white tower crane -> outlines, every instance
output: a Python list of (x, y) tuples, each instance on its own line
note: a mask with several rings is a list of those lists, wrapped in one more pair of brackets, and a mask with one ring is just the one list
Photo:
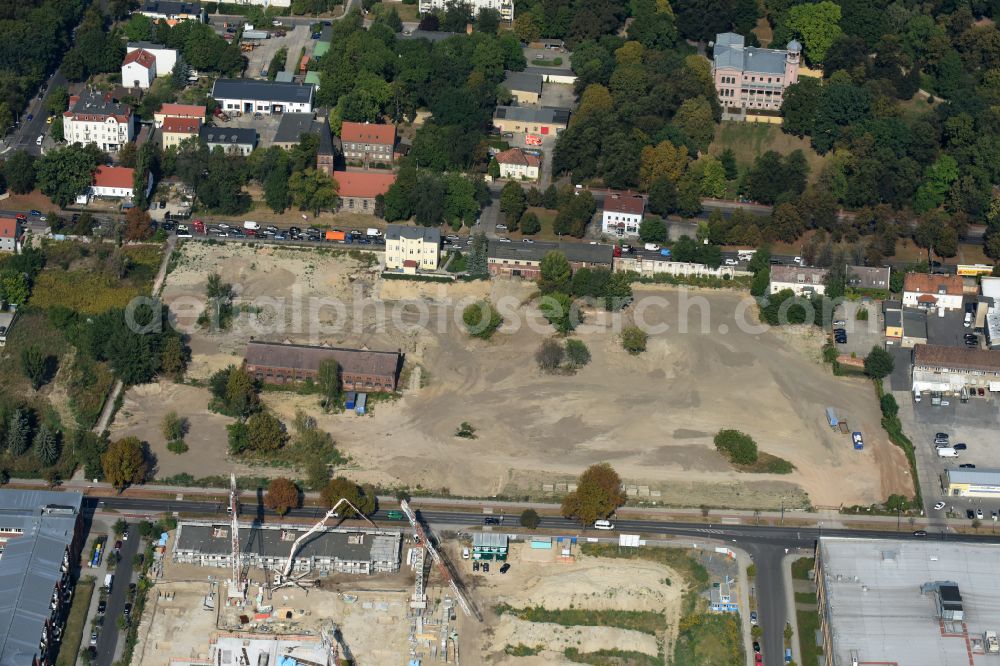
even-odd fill
[(229, 597), (242, 597), (244, 587), (242, 577), (242, 563), (240, 550), (238, 520), (239, 502), (239, 492), (237, 487), (235, 474), (231, 474), (230, 502), (229, 507), (231, 515), (231, 544), (232, 578), (229, 593)]

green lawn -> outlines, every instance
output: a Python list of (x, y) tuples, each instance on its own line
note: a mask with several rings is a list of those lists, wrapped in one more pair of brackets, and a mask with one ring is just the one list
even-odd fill
[(409, 5), (398, 2), (381, 2), (374, 5), (370, 13), (377, 16), (379, 11), (387, 11), (391, 8), (395, 8), (400, 18), (403, 22), (419, 22), (420, 18), (418, 14), (418, 4)]
[(815, 562), (815, 558), (802, 558), (792, 562), (791, 570), (793, 578), (804, 580), (808, 580), (808, 573), (814, 568)]
[(549, 609), (538, 607), (517, 609), (505, 604), (499, 604), (494, 609), (498, 615), (510, 614), (528, 622), (553, 623), (565, 626), (605, 626), (637, 631), (658, 637), (667, 627), (666, 619), (663, 613), (648, 611), (615, 610), (567, 609)]
[(815, 183), (828, 156), (820, 156), (812, 149), (808, 138), (804, 139), (782, 132), (780, 126), (754, 123), (724, 121), (716, 128), (715, 137), (709, 148), (709, 154), (718, 155), (729, 147), (734, 151), (738, 166), (742, 169), (749, 168), (757, 157), (768, 151), (774, 151), (785, 156), (798, 148), (802, 150), (810, 167), (809, 180)]
[(723, 614), (706, 614), (684, 617), (681, 621), (681, 628), (674, 649), (673, 664), (688, 666), (735, 666), (745, 663), (738, 615), (722, 613)]
[(523, 236), (519, 231), (506, 234), (518, 243), (522, 238), (527, 237), (537, 241), (558, 241), (559, 237), (553, 232), (553, 226), (557, 213), (556, 211), (543, 208), (529, 207), (528, 210), (535, 213), (538, 216), (541, 228), (539, 232), (531, 236)]
[(796, 603), (805, 604), (810, 604), (815, 606), (817, 603), (817, 597), (815, 593), (809, 592), (795, 592), (794, 595)]
[(819, 628), (819, 616), (817, 611), (807, 611), (797, 610), (796, 613), (802, 662), (801, 666), (820, 666), (822, 652), (822, 648), (816, 645), (816, 632)]
[(63, 639), (57, 659), (56, 666), (73, 666), (76, 661), (85, 629), (87, 616), (95, 584), (93, 577), (88, 576), (79, 580), (76, 586), (74, 598), (66, 624)]

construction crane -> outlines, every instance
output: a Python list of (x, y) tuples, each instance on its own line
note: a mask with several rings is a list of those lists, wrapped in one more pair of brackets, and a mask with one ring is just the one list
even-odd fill
[(473, 607), (456, 581), (447, 565), (431, 542), (428, 535), (417, 520), (415, 514), (406, 500), (401, 500), (400, 506), (410, 523), (418, 543), (424, 547), (449, 585), (464, 613), (469, 617), (473, 617), (482, 623), (483, 619), (479, 611)]
[(340, 506), (346, 503), (355, 513), (366, 521), (373, 527), (378, 527), (346, 498), (340, 498), (322, 519), (295, 540), (292, 545), (284, 569), (275, 575), (274, 583), (276, 588), (297, 584), (290, 576), (294, 561), (294, 556), (303, 542), (309, 537), (323, 529), (328, 519), (339, 517), (337, 511)]

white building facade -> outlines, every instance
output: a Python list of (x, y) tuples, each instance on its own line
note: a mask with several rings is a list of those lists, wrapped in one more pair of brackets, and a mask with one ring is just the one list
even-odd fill
[(137, 50), (143, 50), (152, 55), (155, 59), (156, 77), (165, 77), (171, 74), (177, 62), (177, 51), (158, 44), (147, 42), (131, 42), (127, 44), (127, 55)]
[[(483, 9), (493, 9), (499, 12), (502, 21), (512, 22), (514, 18), (514, 6), (512, 0), (464, 0), (464, 4), (469, 6), (474, 16), (478, 15), (479, 11)], [(418, 8), (420, 15), (435, 10), (444, 10), (447, 4), (447, 0), (419, 0)]]
[(132, 109), (126, 105), (114, 101), (108, 95), (95, 91), (85, 91), (78, 96), (70, 96), (70, 109), (63, 113), (64, 125), (64, 138), (68, 144), (78, 143), (85, 145), (93, 143), (103, 150), (109, 152), (116, 152), (134, 138), (134, 127)]
[(121, 68), (122, 84), (127, 87), (145, 89), (150, 87), (157, 74), (155, 56), (141, 49), (136, 49), (126, 55)]
[(631, 237), (638, 236), (640, 226), (643, 220), (645, 200), (641, 196), (631, 192), (612, 192), (605, 197), (602, 215), (602, 233), (619, 237)]
[(400, 225), (388, 225), (386, 233), (386, 268), (392, 270), (408, 269), (431, 270), (437, 270), (440, 254), (440, 233), (438, 229), (422, 227), (412, 227)]
[(220, 104), (223, 110), (230, 114), (253, 113), (271, 114), (284, 113), (312, 113), (313, 107), (314, 86), (310, 84), (303, 84), (243, 79), (220, 79), (215, 82), (212, 95)]
[(770, 283), (769, 294), (775, 294), (784, 290), (791, 290), (796, 296), (825, 295), (825, 280), (827, 273), (825, 269), (807, 267), (774, 265), (770, 269)]

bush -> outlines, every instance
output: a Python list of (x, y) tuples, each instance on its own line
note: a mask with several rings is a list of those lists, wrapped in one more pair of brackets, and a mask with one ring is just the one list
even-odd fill
[(463, 321), (470, 336), (488, 340), (503, 323), (503, 318), (488, 300), (482, 300), (471, 304), (463, 310)]
[(758, 457), (757, 444), (750, 436), (737, 430), (723, 429), (716, 434), (714, 441), (717, 449), (727, 454), (732, 464), (751, 465), (757, 462)]
[(174, 411), (169, 411), (163, 418), (161, 425), (161, 430), (164, 437), (167, 441), (180, 440), (187, 434), (188, 426), (188, 422), (186, 418), (180, 416)]
[(622, 330), (622, 345), (625, 350), (634, 356), (646, 350), (647, 346), (648, 336), (646, 332), (636, 326), (628, 326)]
[(475, 439), (476, 437), (475, 433), (476, 429), (474, 426), (467, 422), (462, 422), (456, 431), (455, 436), (460, 438)]
[(182, 454), (188, 451), (189, 449), (188, 445), (181, 439), (177, 439), (169, 442), (168, 441), (167, 448), (170, 452), (177, 454)]
[(886, 393), (880, 398), (880, 405), (883, 416), (890, 418), (894, 418), (897, 416), (899, 408), (898, 404), (893, 395)]
[(568, 339), (565, 344), (565, 355), (568, 365), (574, 369), (582, 367), (588, 364), (592, 358), (588, 348), (582, 341), (575, 339)]
[(543, 341), (542, 345), (536, 353), (535, 358), (539, 368), (545, 372), (555, 372), (561, 365), (565, 355), (565, 349), (554, 340), (548, 339)]

